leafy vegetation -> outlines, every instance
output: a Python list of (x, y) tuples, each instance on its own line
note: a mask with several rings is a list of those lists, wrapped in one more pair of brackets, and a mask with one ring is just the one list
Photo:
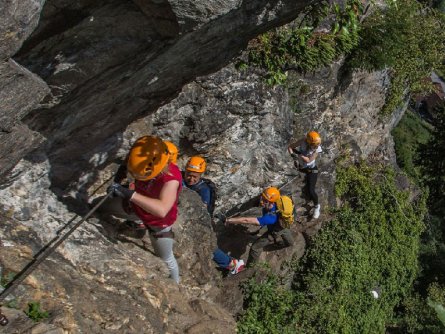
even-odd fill
[[(425, 217), (426, 229), (421, 238), (420, 256), (421, 270), (416, 280), (411, 294), (402, 301), (391, 333), (445, 333), (444, 315), (445, 297), (445, 249), (445, 226), (444, 217), (445, 211), (444, 207), (445, 201), (444, 178), (445, 150), (445, 106), (439, 106), (433, 114), (437, 117), (433, 121), (429, 135), (424, 137), (424, 132), (418, 130), (424, 127), (420, 119), (409, 114), (405, 116), (393, 132), (397, 150), (397, 161), (409, 161), (409, 163), (400, 163), (401, 167), (415, 178), (416, 183), (423, 188), (428, 197), (428, 208), (429, 214)], [(412, 173), (413, 168), (417, 173)]]
[(390, 90), (383, 113), (389, 114), (400, 105), (407, 93), (422, 94), (431, 91), (433, 86), (426, 78), (430, 76), (433, 70), (443, 71), (444, 67), (443, 63), (445, 52), (445, 21), (443, 13), (421, 4), (415, 0), (388, 1), (386, 7), (378, 8), (363, 22), (360, 33), (360, 42), (350, 58), (349, 65), (354, 68), (359, 68), (371, 71), (389, 68), (391, 79)]
[(429, 134), (425, 135), (422, 129), (427, 130), (422, 121), (416, 117), (412, 117), (413, 114), (407, 113), (393, 132), (396, 146), (397, 160), (403, 162), (399, 165), (407, 172), (416, 177), (415, 181), (424, 188), (428, 196), (428, 204), (429, 214), (427, 218), (427, 229), (423, 236), (421, 258), (423, 267), (421, 279), (423, 292), (436, 280), (445, 285), (445, 272), (437, 268), (445, 268), (445, 228), (444, 224), (445, 208), (445, 175), (444, 171), (445, 161), (445, 105), (438, 107), (434, 113), (437, 118), (433, 121), (434, 127), (430, 126)]
[(435, 313), (434, 309), (425, 302), (425, 298), (417, 292), (413, 292), (404, 299), (401, 303), (393, 323), (390, 324), (390, 330), (386, 331), (389, 333), (426, 333), (431, 334), (436, 333), (438, 334), (443, 333), (443, 326)]
[(372, 14), (360, 21), (363, 10), (361, 1), (349, 0), (342, 6), (330, 1), (324, 1), (307, 7), (306, 11), (296, 22), (261, 35), (250, 43), (247, 63), (239, 63), (240, 69), (250, 65), (264, 69), (267, 73), (266, 79), (269, 84), (282, 84), (287, 80), (287, 71), (310, 72), (329, 65), (343, 55), (348, 55), (347, 67), (354, 69), (362, 69), (370, 71), (388, 69), (391, 81), (383, 114), (389, 114), (401, 104), (407, 94), (422, 94), (430, 92), (434, 86), (427, 79), (433, 70), (440, 74), (445, 73), (444, 59), (445, 51), (445, 19), (442, 9), (444, 1), (433, 1), (434, 3), (423, 4), (415, 0), (387, 1), (385, 6), (375, 7)]
[[(369, 166), (362, 164), (358, 166), (344, 166), (337, 169), (336, 193), (342, 203), (335, 213), (335, 219), (325, 225), (308, 248), (303, 260), (296, 265), (295, 279), (292, 290), (287, 292), (278, 286), (276, 278), (269, 277), (260, 283), (252, 281), (245, 300), (247, 309), (239, 324), (239, 333), (384, 333), (386, 324), (393, 320), (394, 310), (403, 297), (407, 295), (414, 280), (418, 273), (418, 257), (420, 235), (423, 229), (423, 216), (425, 212), (424, 198), (419, 198), (415, 204), (410, 200), (408, 192), (397, 189), (395, 172), (390, 169), (380, 166)], [(376, 300), (370, 292), (374, 287), (382, 291), (380, 297)], [(267, 316), (262, 310), (268, 310), (273, 316)]]
[(258, 283), (259, 278), (255, 277), (250, 280), (245, 286), (244, 293), (248, 296), (247, 304), (248, 306), (242, 320), (239, 324), (238, 329), (238, 333), (253, 333), (257, 334), (282, 333), (294, 333), (292, 326), (288, 326), (294, 322), (293, 315), (293, 311), (294, 295), (280, 286), (278, 277), (270, 271), (265, 274), (265, 279)]
[(36, 302), (32, 302), (28, 303), (28, 308), (25, 312), (26, 315), (31, 319), (36, 322), (38, 322), (43, 319), (45, 319), (49, 317), (49, 313), (47, 311), (43, 311), (40, 307), (40, 303)]
[(2, 287), (6, 287), (14, 278), (16, 274), (12, 272), (10, 272), (5, 275), (2, 275), (0, 278), (0, 286)]
[(445, 212), (445, 150), (445, 103), (437, 108), (436, 113), (437, 117), (434, 121), (434, 130), (430, 139), (427, 143), (421, 146), (419, 152), (420, 157), (417, 162), (420, 165), (422, 173), (428, 176), (424, 181), (430, 192), (430, 208), (437, 214), (443, 215)]
[[(342, 6), (330, 1), (323, 1), (307, 8), (300, 21), (288, 26), (282, 27), (262, 35), (251, 42), (249, 51), (248, 64), (265, 69), (267, 73), (267, 83), (272, 84), (282, 84), (287, 80), (287, 70), (294, 70), (304, 72), (312, 71), (330, 64), (342, 55), (351, 51), (358, 43), (359, 17), (362, 12), (362, 3), (357, 0), (349, 0)], [(322, 22), (326, 27), (320, 28)], [(241, 68), (246, 64), (240, 64)]]
[(419, 167), (415, 161), (419, 160), (418, 152), (421, 145), (427, 143), (431, 135), (432, 127), (431, 125), (424, 121), (414, 112), (408, 109), (398, 124), (396, 128), (393, 129), (392, 134), (395, 141), (395, 148), (398, 166), (402, 168), (412, 179), (416, 181), (420, 179), (422, 174)]
[(434, 309), (438, 317), (442, 324), (443, 325), (445, 326), (445, 307), (444, 309), (445, 301), (445, 288), (437, 283), (433, 283), (433, 284), (429, 286), (429, 290), (428, 305)]
[[(49, 317), (49, 313), (47, 311), (43, 311), (40, 307), (40, 303), (33, 301), (28, 303), (27, 308), (24, 312), (29, 318), (37, 322), (41, 320)], [(14, 278), (17, 273), (9, 272), (9, 273), (0, 277), (0, 287), (6, 287)], [(19, 304), (17, 299), (14, 298), (7, 301), (4, 305), (9, 308), (13, 308), (17, 309), (19, 308)]]

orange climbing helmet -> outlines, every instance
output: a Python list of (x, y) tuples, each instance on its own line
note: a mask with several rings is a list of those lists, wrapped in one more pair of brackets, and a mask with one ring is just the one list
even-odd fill
[(176, 145), (169, 141), (164, 141), (165, 145), (166, 144), (169, 155), (169, 162), (176, 164), (177, 163), (178, 149)]
[(309, 133), (308, 131), (306, 138), (306, 142), (311, 145), (320, 145), (321, 143), (321, 138), (319, 134), (315, 131), (310, 131)]
[(128, 158), (127, 168), (129, 172), (136, 180), (145, 181), (152, 179), (160, 173), (168, 163), (169, 157), (167, 146), (159, 137), (153, 136), (145, 136), (136, 140), (130, 150)]
[(195, 172), (199, 173), (203, 173), (206, 169), (206, 163), (204, 159), (202, 157), (198, 156), (192, 156), (187, 163), (186, 168), (187, 171)]
[(279, 190), (275, 187), (269, 187), (265, 189), (264, 190), (262, 193), (262, 197), (263, 199), (268, 201), (274, 203), (280, 198), (280, 194)]

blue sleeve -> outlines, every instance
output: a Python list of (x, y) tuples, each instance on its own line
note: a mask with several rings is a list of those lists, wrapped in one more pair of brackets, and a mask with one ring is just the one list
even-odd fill
[(260, 226), (270, 225), (275, 224), (278, 220), (278, 216), (275, 214), (265, 214), (262, 216), (257, 218), (258, 222), (259, 222)]
[(206, 186), (200, 189), (199, 194), (203, 202), (208, 206), (210, 205), (211, 193), (210, 188)]

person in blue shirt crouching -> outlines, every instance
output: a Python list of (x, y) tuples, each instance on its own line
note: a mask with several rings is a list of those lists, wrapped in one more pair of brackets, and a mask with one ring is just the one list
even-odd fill
[[(281, 195), (278, 189), (274, 187), (267, 187), (262, 193), (260, 201), (262, 208), (262, 217), (239, 217), (227, 218), (226, 224), (249, 224), (264, 227), (262, 226), (267, 226), (267, 231), (252, 244), (247, 262), (247, 266), (250, 267), (257, 262), (264, 248), (276, 240), (277, 236), (281, 238), (285, 247), (291, 246), (294, 242), (290, 229), (282, 227), (279, 220), (279, 212), (278, 214), (276, 203), (279, 199)], [(273, 241), (269, 240), (269, 237), (272, 237)]]

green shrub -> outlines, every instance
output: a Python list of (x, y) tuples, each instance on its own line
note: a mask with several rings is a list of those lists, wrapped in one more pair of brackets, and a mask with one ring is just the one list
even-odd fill
[[(425, 212), (425, 205), (423, 197), (413, 204), (408, 193), (397, 188), (394, 170), (381, 166), (368, 166), (362, 164), (358, 166), (338, 167), (337, 172), (336, 193), (342, 204), (334, 213), (336, 218), (326, 223), (321, 231), (314, 237), (301, 262), (297, 263), (292, 291), (285, 291), (275, 283), (251, 287), (246, 296), (246, 315), (240, 319), (239, 328), (241, 333), (329, 333), (384, 333), (386, 324), (392, 321), (395, 308), (403, 297), (407, 295), (418, 272), (417, 258), (419, 251), (419, 241), (423, 226), (422, 218)], [(267, 317), (261, 313), (262, 308), (277, 310), (277, 317)], [(381, 293), (378, 299), (373, 298), (371, 290), (375, 288), (381, 289)]]
[[(393, 133), (395, 139), (398, 162), (408, 173), (411, 169), (411, 175), (416, 178), (416, 182), (427, 188), (429, 212), (425, 220), (426, 229), (422, 236), (419, 260), (421, 267), (420, 273), (416, 280), (412, 293), (403, 300), (399, 307), (395, 321), (389, 333), (445, 333), (444, 321), (445, 317), (445, 269), (445, 244), (444, 205), (445, 201), (444, 180), (444, 171), (443, 167), (445, 159), (443, 152), (445, 138), (444, 134), (445, 124), (445, 110), (442, 105), (433, 112), (435, 118), (430, 127), (426, 137), (423, 122), (411, 112), (405, 116)], [(413, 168), (416, 172), (412, 173)]]
[(445, 328), (441, 323), (436, 313), (432, 307), (428, 306), (427, 300), (418, 293), (414, 292), (404, 299), (399, 308), (396, 316), (387, 334), (398, 333), (418, 333), (439, 334), (443, 333)]
[(433, 70), (443, 71), (443, 63), (445, 52), (445, 24), (444, 15), (438, 11), (425, 6), (414, 0), (399, 0), (397, 1), (388, 1), (385, 7), (376, 9), (362, 24), (360, 32), (360, 42), (350, 58), (349, 65), (354, 68), (359, 68), (371, 71), (389, 68), (391, 80), (390, 88), (383, 114), (389, 114), (400, 105), (407, 93), (420, 94), (430, 92), (433, 86), (427, 79)]
[[(317, 236), (297, 276), (296, 286), (300, 305), (298, 315), (302, 332), (337, 333), (383, 333), (387, 322), (391, 320), (394, 308), (403, 296), (407, 294), (418, 271), (417, 257), (419, 250), (419, 238), (423, 228), (424, 200), (419, 201), (416, 205), (410, 202), (408, 193), (396, 188), (394, 171), (381, 166), (370, 167), (363, 164), (358, 166), (341, 167), (337, 169), (336, 194), (343, 202), (336, 214), (336, 218), (325, 226)], [(379, 299), (373, 299), (370, 291), (377, 286), (382, 290)]]
[(371, 71), (388, 69), (391, 80), (386, 102), (382, 114), (389, 114), (402, 103), (407, 94), (425, 94), (432, 91), (433, 86), (427, 79), (433, 70), (440, 74), (445, 72), (445, 67), (443, 63), (445, 51), (445, 20), (438, 4), (439, 11), (413, 0), (387, 1), (385, 6), (373, 8), (373, 12), (360, 23), (360, 17), (363, 10), (361, 0), (347, 0), (343, 6), (330, 1), (322, 1), (308, 7), (296, 22), (261, 35), (250, 43), (247, 63), (240, 62), (240, 68), (244, 68), (248, 65), (259, 67), (266, 71), (266, 81), (270, 84), (283, 84), (287, 79), (287, 71), (307, 72), (316, 70), (329, 65), (343, 55), (351, 55), (348, 60), (348, 67), (355, 69), (359, 68)]
[(398, 166), (404, 170), (415, 182), (419, 184), (422, 176), (418, 163), (416, 162), (419, 158), (419, 150), (422, 144), (426, 144), (431, 136), (432, 128), (429, 124), (422, 120), (417, 114), (410, 110), (407, 110), (398, 124), (391, 133), (394, 139), (397, 162)]
[[(357, 0), (348, 0), (342, 7), (329, 1), (323, 1), (307, 8), (301, 20), (297, 23), (276, 29), (260, 36), (250, 43), (249, 51), (248, 64), (262, 68), (267, 72), (266, 81), (271, 85), (284, 83), (287, 78), (287, 71), (292, 70), (303, 72), (313, 71), (330, 64), (342, 55), (348, 53), (358, 44), (359, 18), (362, 8), (361, 2)], [(329, 30), (317, 30), (318, 24), (330, 22)]]
[(251, 279), (244, 287), (244, 293), (247, 297), (245, 301), (246, 312), (243, 315), (241, 320), (238, 325), (238, 333), (264, 334), (275, 333), (279, 334), (288, 333), (295, 333), (291, 325), (293, 321), (293, 294), (279, 286), (279, 282), (278, 277), (270, 272), (265, 275), (261, 274), (262, 278), (259, 275)]
[(4, 275), (3, 274), (0, 278), (0, 286), (2, 287), (6, 287), (14, 278), (16, 274), (12, 272), (8, 272), (8, 274)]
[(445, 331), (445, 306), (444, 308), (445, 302), (445, 288), (437, 283), (433, 283), (429, 288), (428, 295), (428, 305), (433, 308), (438, 318), (442, 325), (441, 329)]
[(28, 303), (28, 308), (25, 312), (26, 315), (31, 319), (36, 322), (38, 322), (43, 319), (45, 319), (49, 317), (49, 313), (40, 309), (40, 303), (38, 302), (33, 301)]
[(443, 218), (445, 215), (445, 174), (444, 170), (445, 162), (445, 108), (445, 103), (438, 106), (435, 111), (436, 115), (434, 122), (434, 129), (428, 142), (423, 145), (419, 148), (419, 158), (416, 164), (420, 165), (422, 173), (425, 175), (424, 181), (430, 192), (429, 205), (433, 213)]

